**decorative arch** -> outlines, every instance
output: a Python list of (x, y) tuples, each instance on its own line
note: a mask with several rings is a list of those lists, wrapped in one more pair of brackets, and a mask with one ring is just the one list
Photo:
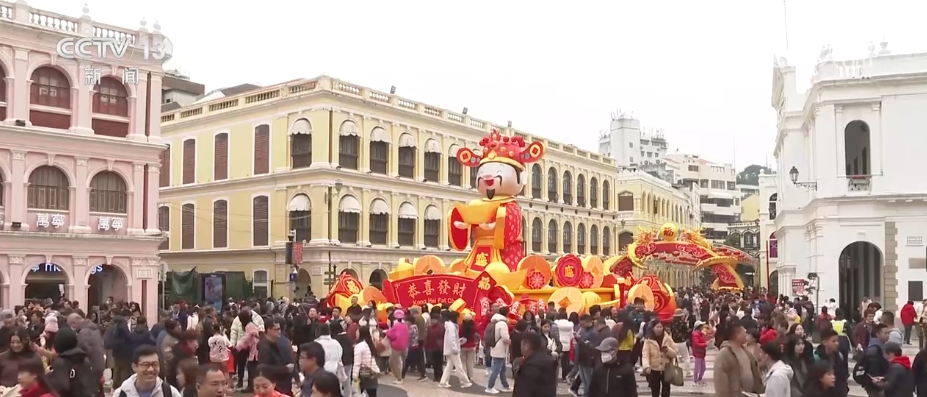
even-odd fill
[[(68, 187), (72, 188), (76, 187), (76, 176), (69, 170), (68, 166), (56, 158), (51, 165), (46, 161), (36, 161), (28, 166), (24, 173), (26, 176), (25, 180), (28, 181), (35, 170), (44, 166), (50, 166), (59, 169), (65, 175), (68, 180)], [(89, 186), (89, 180), (88, 182), (88, 188)]]
[(6, 74), (7, 77), (11, 77), (13, 72), (13, 58), (8, 55), (4, 52), (0, 50), (0, 68), (2, 68)]
[(130, 193), (134, 192), (134, 186), (132, 178), (128, 175), (123, 170), (118, 167), (113, 167), (111, 168), (105, 165), (101, 166), (98, 166), (88, 170), (88, 176), (86, 182), (86, 186), (89, 190), (91, 184), (94, 177), (103, 172), (112, 172), (120, 176), (123, 180), (126, 186), (126, 192)]
[(386, 198), (381, 196), (376, 196), (372, 198), (368, 205), (368, 212), (373, 215), (381, 215), (385, 214), (387, 215), (391, 214), (392, 210), (390, 201)]
[(561, 179), (561, 185), (562, 197), (565, 204), (571, 205), (573, 202), (573, 192), (574, 188), (573, 183), (573, 178), (572, 174), (569, 170), (565, 170)]
[(872, 173), (871, 152), (870, 142), (871, 140), (870, 127), (868, 123), (862, 120), (853, 120), (846, 125), (844, 131), (844, 137), (845, 171), (847, 176), (854, 176), (867, 177)]
[[(118, 74), (110, 73), (101, 76), (101, 82), (105, 79), (111, 80), (116, 83), (120, 86), (125, 90), (126, 108), (127, 112), (131, 113), (131, 109), (129, 107), (129, 99), (135, 98), (135, 89), (132, 85), (123, 83), (122, 78), (124, 77)], [(94, 92), (93, 97), (95, 98), (100, 94), (99, 87), (100, 89), (100, 84), (96, 84), (94, 88)], [(120, 116), (123, 117), (131, 117), (131, 114), (127, 114), (126, 116)], [(94, 111), (94, 113), (100, 113), (95, 111)]]
[(339, 134), (343, 136), (354, 136), (356, 137), (360, 135), (357, 125), (355, 121), (351, 119), (347, 119), (342, 122), (339, 128)]
[(11, 177), (10, 166), (8, 162), (2, 158), (0, 158), (0, 178), (2, 178), (2, 181), (12, 181)]
[[(127, 286), (131, 288), (133, 285), (129, 263), (126, 258), (100, 258), (99, 260), (95, 261), (88, 260), (88, 265), (83, 276), (85, 284), (88, 288), (91, 286), (91, 276), (95, 274), (98, 267), (100, 267), (104, 271), (108, 268), (118, 271), (115, 281), (120, 281), (124, 278)], [(125, 292), (127, 296), (131, 292), (130, 290)], [(131, 298), (129, 295), (127, 298)]]
[(310, 119), (303, 117), (301, 117), (295, 120), (289, 129), (289, 135), (300, 134), (312, 134), (312, 125)]
[[(42, 265), (46, 263), (55, 264), (66, 277), (67, 285), (73, 285), (75, 278), (72, 272), (72, 265), (61, 265), (54, 262), (55, 256), (42, 257), (44, 256), (31, 255), (33, 256), (26, 256), (24, 260), (24, 270), (21, 276), (21, 281), (22, 285), (26, 285), (28, 276), (31, 272), (32, 268), (37, 265)], [(63, 256), (58, 258), (64, 258)]]
[(34, 60), (30, 58), (29, 66), (27, 69), (27, 75), (31, 79), (34, 73), (39, 69), (47, 67), (52, 68), (62, 73), (68, 81), (70, 87), (78, 87), (75, 83), (77, 79), (75, 74), (70, 70), (62, 65), (50, 63), (50, 56), (48, 60), (44, 59), (39, 59), (45, 57), (36, 57)]
[(543, 172), (541, 166), (536, 163), (532, 165), (531, 172), (531, 197), (535, 199), (542, 199)]
[(360, 279), (358, 275), (357, 271), (351, 268), (345, 268), (347, 269), (343, 269), (340, 274), (346, 274), (346, 273), (355, 278), (359, 280)]

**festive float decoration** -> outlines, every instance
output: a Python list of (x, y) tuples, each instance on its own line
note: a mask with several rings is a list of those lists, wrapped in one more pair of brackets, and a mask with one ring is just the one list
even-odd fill
[(712, 247), (697, 231), (681, 231), (673, 224), (665, 224), (657, 231), (641, 230), (634, 242), (627, 247), (628, 253), (603, 260), (597, 256), (563, 255), (552, 263), (538, 255), (526, 256), (523, 249), (522, 214), (515, 198), (527, 183), (526, 164), (539, 161), (545, 152), (540, 142), (526, 143), (523, 138), (504, 136), (495, 130), (480, 141), (480, 151), (463, 148), (455, 155), (461, 164), (476, 168), (477, 189), (484, 198), (455, 206), (448, 216), (448, 234), (450, 246), (457, 251), (464, 251), (473, 235), (472, 247), (466, 258), (455, 261), (448, 266), (437, 256), (428, 255), (412, 260), (402, 259), (384, 282), (382, 291), (372, 287), (363, 287), (358, 279), (343, 273), (329, 292), (329, 304), (346, 307), (354, 295), (362, 302), (374, 301), (381, 312), (394, 305), (404, 307), (441, 305), (453, 311), (483, 313), (493, 304), (508, 305), (511, 320), (516, 321), (526, 311), (535, 312), (550, 303), (569, 312), (586, 313), (593, 306), (623, 306), (630, 300), (640, 298), (664, 320), (670, 319), (676, 307), (673, 289), (654, 275), (644, 275), (639, 280), (634, 278), (633, 269), (646, 269), (647, 261), (662, 260), (668, 263), (691, 265), (697, 269), (709, 267), (720, 277), (715, 283), (718, 288), (742, 288), (743, 284), (733, 270), (739, 259), (734, 252)]

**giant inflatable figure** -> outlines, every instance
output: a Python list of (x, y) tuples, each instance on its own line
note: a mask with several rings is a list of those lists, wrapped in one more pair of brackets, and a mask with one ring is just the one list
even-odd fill
[(515, 198), (527, 184), (526, 164), (540, 160), (544, 154), (544, 145), (538, 142), (527, 144), (522, 137), (503, 136), (495, 130), (478, 142), (481, 147), (479, 154), (468, 148), (461, 148), (455, 156), (462, 165), (475, 168), (477, 189), (483, 198), (456, 206), (449, 214), (449, 241), (452, 248), (458, 251), (466, 250), (472, 232), (474, 239), (473, 246), (464, 263), (465, 268), (474, 271), (484, 271), (489, 264), (503, 263), (511, 271), (516, 271), (520, 262), (524, 257), (522, 229), (522, 212)]

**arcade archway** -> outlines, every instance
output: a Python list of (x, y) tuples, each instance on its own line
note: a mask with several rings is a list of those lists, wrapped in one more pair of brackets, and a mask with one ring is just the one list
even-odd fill
[(359, 280), (359, 277), (357, 272), (353, 269), (347, 268), (349, 269), (345, 269), (339, 274), (348, 274), (353, 277)]
[(48, 262), (34, 265), (27, 270), (27, 274), (25, 278), (25, 299), (50, 299), (57, 302), (62, 298), (66, 296), (67, 287), (70, 281), (66, 272), (56, 264)]
[(383, 286), (382, 287), (383, 281), (387, 279), (387, 275), (385, 271), (381, 269), (377, 269), (372, 272), (369, 279), (368, 285), (373, 286), (381, 290), (382, 290)]
[(107, 298), (112, 297), (114, 302), (127, 302), (132, 301), (128, 295), (128, 288), (124, 287), (128, 285), (128, 279), (124, 272), (117, 266), (106, 264), (101, 264), (90, 269), (90, 273), (88, 279), (88, 308), (97, 305), (102, 305), (106, 302)]
[(778, 271), (774, 271), (770, 273), (769, 278), (768, 285), (769, 285), (768, 289), (768, 293), (778, 297), (780, 293), (779, 290), (779, 278)]
[(846, 246), (842, 251), (838, 259), (839, 279), (839, 304), (845, 313), (854, 313), (853, 309), (862, 301), (863, 297), (867, 297), (879, 303), (883, 295), (883, 254), (874, 244), (863, 241), (857, 241)]
[(308, 271), (304, 268), (300, 268), (297, 275), (296, 279), (296, 283), (294, 291), (294, 298), (300, 298), (307, 297), (309, 292), (311, 292), (311, 277)]

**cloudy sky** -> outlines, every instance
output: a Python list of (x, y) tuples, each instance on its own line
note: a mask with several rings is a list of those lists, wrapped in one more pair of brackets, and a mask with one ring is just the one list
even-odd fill
[[(514, 0), (428, 1), (405, 0), (277, 1), (161, 0), (153, 3), (106, 0), (91, 0), (91, 18), (135, 30), (141, 18), (158, 20), (174, 44), (175, 57), (171, 64), (212, 89), (248, 82), (267, 85), (323, 73), (384, 91), (394, 84), (401, 96), (450, 109), (469, 107), (472, 116), (502, 124), (511, 119), (516, 128), (594, 151), (599, 131), (607, 130), (611, 111), (633, 111), (644, 126), (664, 129), (672, 151), (694, 153), (717, 162), (735, 162), (739, 169), (752, 163), (774, 163), (775, 118), (770, 103), (773, 55), (785, 55), (797, 66), (804, 89), (822, 44), (833, 44), (835, 59), (865, 57), (869, 41), (888, 40), (894, 53), (924, 51), (922, 21), (927, 3), (910, 0), (788, 0), (788, 50), (782, 0), (661, 0), (548, 2)], [(78, 17), (81, 3), (70, 0), (28, 0), (34, 6)]]

